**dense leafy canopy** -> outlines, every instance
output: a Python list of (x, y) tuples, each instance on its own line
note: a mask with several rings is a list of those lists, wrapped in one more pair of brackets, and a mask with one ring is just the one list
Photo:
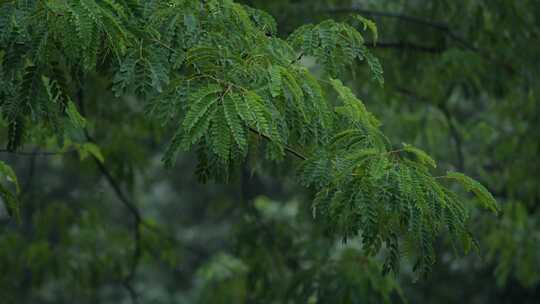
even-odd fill
[[(197, 272), (198, 282), (187, 299), (206, 303), (290, 300), (300, 303), (388, 302), (406, 296), (390, 272), (398, 274), (404, 256), (415, 277), (429, 274), (437, 260), (436, 248), (468, 251), (487, 235), (490, 261), (502, 261), (496, 268), (502, 285), (510, 274), (519, 248), (512, 232), (515, 226), (535, 227), (524, 208), (536, 205), (538, 176), (530, 178), (527, 166), (537, 166), (534, 128), (538, 123), (533, 71), (520, 69), (533, 54), (515, 60), (503, 45), (510, 38), (494, 35), (501, 26), (513, 33), (524, 25), (511, 23), (514, 17), (503, 12), (523, 13), (522, 24), (529, 24), (530, 32), (510, 39), (516, 48), (538, 33), (534, 13), (525, 11), (534, 4), (491, 3), (408, 7), (412, 11), (432, 10), (437, 15), (465, 10), (486, 30), (481, 37), (467, 27), (476, 42), (472, 45), (449, 26), (403, 15), (359, 8), (350, 3), (253, 3), (249, 6), (227, 0), (139, 1), (53, 0), (47, 1), (2, 1), (0, 8), (0, 107), (5, 153), (13, 159), (0, 162), (0, 194), (8, 211), (15, 219), (0, 234), (0, 264), (7, 274), (0, 282), (10, 301), (17, 302), (25, 289), (39, 289), (24, 300), (63, 301), (82, 296), (90, 302), (99, 298), (118, 299), (121, 285), (134, 301), (151, 298), (138, 274), (152, 258), (175, 268), (186, 262), (188, 251), (206, 262)], [(182, 202), (169, 203), (156, 180), (167, 180), (155, 160), (186, 173), (187, 154), (196, 156), (196, 168), (190, 167), (200, 181), (227, 182), (241, 186), (242, 190), (220, 190), (223, 197), (241, 202), (220, 204), (238, 211), (225, 230), (236, 238), (235, 251), (222, 252), (217, 248), (189, 248), (189, 241), (169, 227), (167, 214), (183, 212)], [(264, 178), (276, 176), (286, 184), (304, 185), (299, 201), (286, 198), (282, 204), (255, 195), (249, 171)], [(294, 18), (281, 28), (282, 20), (254, 7), (262, 4), (269, 11), (284, 9), (293, 15), (299, 5), (312, 20)], [(34, 173), (44, 186), (49, 178), (62, 194), (39, 197), (31, 182)], [(14, 171), (19, 157), (31, 159), (28, 183), (20, 185)], [(421, 37), (443, 33), (440, 47), (421, 46), (407, 40)], [(111, 212), (111, 193), (126, 207), (133, 220), (126, 228), (121, 211)], [(497, 213), (499, 208), (493, 194), (506, 201), (502, 221), (477, 210), (475, 204)], [(537, 284), (538, 273), (518, 266), (517, 276), (528, 284)], [(453, 142), (457, 165), (437, 164), (436, 159), (455, 161), (453, 149), (440, 148), (449, 137)], [(92, 189), (101, 179), (111, 188), (106, 197)], [(522, 255), (534, 262), (535, 241), (525, 240), (530, 248)], [(408, 31), (397, 21), (426, 26), (418, 31)], [(384, 47), (406, 49), (402, 54), (373, 51)], [(43, 156), (52, 158), (36, 172), (35, 159)], [(471, 229), (470, 218), (478, 216), (487, 224)], [(64, 191), (72, 174), (78, 190)], [(522, 149), (522, 162), (513, 163), (514, 149)], [(480, 158), (495, 146), (498, 154), (492, 159)], [(148, 278), (164, 274), (147, 265)], [(487, 187), (455, 169), (481, 178)], [(518, 103), (531, 110), (508, 111)], [(484, 45), (502, 52), (487, 55)], [(508, 139), (518, 136), (525, 141), (508, 144)], [(395, 9), (391, 4), (379, 4), (378, 9)], [(216, 185), (196, 188), (209, 193)], [(423, 105), (408, 106), (406, 100), (415, 100)], [(398, 38), (400, 42), (377, 41)], [(441, 247), (438, 240), (451, 241)], [(367, 17), (382, 18), (375, 23)]]

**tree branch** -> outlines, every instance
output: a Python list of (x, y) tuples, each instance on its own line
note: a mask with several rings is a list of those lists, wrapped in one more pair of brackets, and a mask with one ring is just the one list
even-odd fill
[[(99, 159), (92, 155), (92, 158), (99, 170), (113, 190), (116, 196), (128, 210), (131, 214), (134, 220), (134, 229), (133, 236), (135, 248), (133, 254), (129, 272), (127, 276), (123, 280), (122, 284), (126, 289), (130, 295), (133, 304), (137, 304), (138, 303), (136, 291), (132, 285), (142, 253), (141, 238), (141, 229), (143, 222), (141, 214), (135, 204), (131, 202), (122, 190), (119, 182), (114, 178), (112, 174), (108, 169)], [(0, 153), (4, 153), (22, 156), (27, 156), (32, 157), (32, 160), (30, 168), (29, 179), (23, 189), (26, 190), (30, 184), (31, 179), (33, 175), (35, 158), (38, 156), (48, 156), (61, 155), (72, 152), (77, 152), (74, 150), (63, 152), (56, 152), (42, 151), (24, 152), (10, 151), (2, 149)], [(86, 130), (84, 130), (86, 136), (89, 142), (96, 143)]]
[[(284, 149), (291, 154), (302, 160), (307, 160), (308, 158), (301, 153), (297, 151), (290, 147), (286, 146), (285, 145)], [(255, 129), (251, 127), (249, 127), (249, 130), (254, 133), (262, 137), (268, 141), (271, 142), (273, 141), (270, 137), (266, 135), (261, 133)]]
[[(21, 192), (19, 200), (20, 198), (21, 200), (23, 196), (27, 195), (32, 187), (32, 185), (34, 178), (36, 163), (36, 154), (35, 154), (31, 156), (31, 157), (28, 169), (28, 173), (24, 184), (21, 188)], [(36, 147), (36, 149), (32, 152), (34, 153), (38, 152)]]
[(441, 53), (445, 50), (442, 48), (430, 46), (426, 46), (404, 41), (399, 41), (397, 42), (366, 42), (365, 45), (366, 47), (375, 49), (379, 48), (386, 49), (393, 49), (408, 50), (422, 52), (436, 54)]
[[(127, 196), (123, 191), (120, 185), (120, 182), (117, 181), (109, 170), (96, 156), (92, 155), (92, 158), (97, 167), (113, 190), (117, 197), (131, 214), (134, 220), (133, 227), (133, 234), (134, 250), (132, 255), (132, 259), (129, 271), (122, 283), (128, 292), (133, 304), (138, 304), (138, 296), (136, 291), (132, 284), (135, 277), (142, 254), (141, 235), (142, 218), (141, 213), (137, 207)], [(75, 99), (80, 108), (81, 114), (86, 115), (84, 103), (84, 93), (82, 85), (83, 81), (81, 79), (81, 86), (77, 92)], [(88, 141), (97, 144), (86, 128), (83, 131)]]
[(397, 13), (378, 11), (369, 10), (356, 7), (344, 7), (342, 8), (334, 8), (323, 10), (322, 12), (335, 14), (344, 13), (357, 13), (362, 14), (368, 16), (386, 18), (392, 18), (407, 22), (416, 24), (432, 28), (442, 32), (452, 39), (458, 42), (468, 49), (475, 52), (480, 50), (470, 42), (465, 39), (454, 32), (453, 32), (448, 24), (429, 20), (413, 16)]
[[(134, 220), (133, 229), (133, 239), (135, 248), (132, 257), (130, 269), (128, 274), (124, 279), (124, 283), (130, 294), (133, 303), (137, 303), (137, 295), (135, 290), (132, 285), (131, 285), (135, 277), (142, 253), (141, 238), (141, 227), (143, 222), (141, 213), (135, 204), (129, 200), (127, 196), (123, 191), (119, 183), (108, 169), (99, 159), (92, 155), (94, 162), (113, 190), (117, 197), (131, 214)], [(89, 142), (96, 143), (86, 129), (85, 132)]]
[(124, 287), (128, 292), (131, 299), (131, 302), (134, 304), (138, 304), (138, 296), (133, 286), (128, 282), (122, 282), (122, 284)]
[(62, 152), (62, 151), (55, 152), (51, 151), (35, 151), (31, 152), (21, 151), (10, 151), (6, 149), (0, 149), (0, 153), (13, 154), (13, 155), (26, 156), (32, 157), (39, 156), (52, 156), (61, 155), (73, 152), (76, 152), (76, 150), (70, 150)]
[(523, 77), (523, 73), (516, 69), (509, 63), (495, 58), (491, 53), (484, 50), (473, 45), (474, 44), (452, 30), (450, 25), (443, 23), (424, 19), (417, 17), (404, 14), (363, 9), (359, 7), (344, 7), (342, 8), (333, 8), (321, 10), (319, 12), (337, 14), (342, 13), (359, 13), (368, 16), (386, 18), (394, 18), (406, 22), (416, 24), (438, 30), (449, 38), (459, 43), (466, 49), (479, 54), (485, 59), (502, 68), (506, 71), (512, 74), (517, 74)]
[(432, 21), (417, 17), (398, 13), (379, 11), (370, 10), (357, 7), (346, 7), (328, 8), (321, 11), (325, 13), (340, 14), (355, 13), (374, 17), (378, 17), (393, 18), (408, 22), (431, 27), (443, 31), (448, 29), (448, 25), (440, 22)]

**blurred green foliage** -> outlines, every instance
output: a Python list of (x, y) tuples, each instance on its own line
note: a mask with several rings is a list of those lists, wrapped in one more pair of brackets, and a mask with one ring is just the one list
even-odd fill
[[(421, 1), (320, 0), (300, 1), (239, 1), (265, 12), (248, 10), (258, 28), (245, 28), (233, 22), (217, 32), (223, 37), (221, 51), (192, 47), (215, 42), (203, 39), (197, 21), (208, 17), (175, 13), (175, 4), (190, 12), (198, 1), (149, 1), (141, 7), (138, 1), (75, 1), (0, 1), (0, 105), (2, 112), (0, 141), (7, 147), (0, 152), (0, 244), (0, 302), (11, 303), (443, 303), (537, 303), (540, 299), (540, 134), (538, 37), (540, 33), (540, 5), (535, 0)], [(333, 108), (338, 95), (363, 101), (358, 120), (380, 129), (389, 141), (386, 152), (399, 151), (403, 159), (430, 168), (440, 183), (467, 198), (465, 191), (472, 189), (480, 197), (463, 202), (473, 235), (461, 233), (462, 245), (444, 231), (429, 241), (437, 255), (427, 255), (433, 268), (425, 278), (412, 271), (420, 247), (414, 242), (366, 243), (367, 209), (357, 208), (359, 228), (332, 216), (352, 214), (346, 200), (329, 201), (335, 211), (315, 215), (310, 203), (327, 180), (337, 177), (342, 164), (324, 154), (333, 150), (316, 151), (310, 143), (324, 142), (346, 124), (346, 114), (327, 127), (331, 108), (323, 109), (316, 90), (319, 85)], [(195, 125), (208, 117), (195, 115), (190, 125), (182, 119), (192, 108), (178, 103), (174, 96), (197, 96), (180, 84), (200, 71), (229, 78), (262, 96), (260, 100), (239, 90), (223, 101), (230, 105), (242, 96), (257, 108), (261, 100), (283, 100), (283, 105), (270, 116), (262, 110), (238, 118), (250, 125), (249, 115), (291, 127), (288, 135), (277, 134), (263, 123), (251, 127), (275, 140), (271, 143), (245, 129), (238, 131), (237, 122), (227, 117), (227, 110), (214, 110), (223, 118), (201, 147)], [(395, 212), (385, 195), (394, 196), (395, 184), (356, 184), (344, 178), (331, 187), (351, 186), (345, 191), (375, 192), (382, 195), (365, 201), (381, 203), (380, 215)], [(267, 71), (259, 61), (242, 71), (232, 69), (241, 49), (246, 57), (262, 53), (275, 66)], [(377, 177), (390, 171), (387, 156), (354, 169)], [(474, 208), (479, 202), (491, 207), (491, 193), (502, 207), (498, 216)], [(296, 160), (285, 149), (318, 156), (299, 169)], [(167, 144), (183, 126), (189, 128), (189, 142)], [(444, 175), (457, 170), (477, 179), (484, 187), (455, 172), (449, 176), (462, 182), (464, 187), (446, 182)], [(376, 235), (399, 225), (382, 221), (372, 227)], [(358, 30), (363, 40), (349, 46), (343, 37)], [(274, 40), (276, 52), (267, 54), (256, 47), (266, 46), (267, 36)], [(220, 70), (203, 63), (227, 56)], [(391, 263), (400, 263), (400, 274), (383, 274)], [(225, 18), (215, 10), (215, 28), (223, 28)], [(181, 30), (167, 36), (169, 26), (177, 21)], [(478, 246), (478, 252), (462, 256), (458, 251)], [(389, 234), (387, 239), (406, 239), (408, 234)], [(168, 70), (182, 71), (179, 79), (169, 77)], [(267, 91), (256, 89), (258, 83), (271, 83)], [(172, 167), (166, 170), (160, 162), (164, 155)], [(339, 78), (333, 91), (328, 74)], [(149, 31), (143, 35), (133, 28), (134, 23)], [(282, 43), (286, 38), (302, 55)], [(302, 107), (303, 94), (313, 103)], [(221, 182), (198, 183), (213, 177)], [(304, 173), (313, 168), (314, 181)], [(354, 157), (369, 157), (372, 149)], [(53, 29), (47, 34), (40, 22)], [(179, 151), (196, 145), (192, 152)], [(194, 63), (183, 71), (184, 62)], [(6, 79), (19, 79), (15, 86)], [(306, 190), (302, 183), (316, 185)]]

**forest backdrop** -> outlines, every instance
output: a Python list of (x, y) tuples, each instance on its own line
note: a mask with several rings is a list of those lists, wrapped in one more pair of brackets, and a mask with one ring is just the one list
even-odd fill
[(476, 0), (404, 1), (348, 0), (273, 1), (185, 0), (162, 1), (112, 0), (0, 0), (0, 198), (0, 303), (384, 303), (537, 303), (540, 299), (540, 130), (539, 74), (540, 2), (533, 0)]

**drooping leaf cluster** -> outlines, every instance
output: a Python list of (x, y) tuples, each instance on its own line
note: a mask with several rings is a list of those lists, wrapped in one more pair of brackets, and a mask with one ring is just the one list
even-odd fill
[[(417, 256), (415, 268), (427, 273), (435, 260), (433, 242), (442, 230), (446, 230), (456, 244), (461, 244), (466, 251), (477, 244), (465, 225), (469, 217), (468, 209), (453, 192), (449, 190), (430, 174), (430, 168), (435, 167), (435, 162), (423, 151), (405, 143), (403, 149), (390, 150), (388, 141), (379, 129), (379, 123), (366, 109), (363, 103), (353, 95), (351, 91), (338, 80), (332, 80), (332, 84), (344, 106), (336, 106), (336, 112), (342, 116), (348, 127), (334, 136), (326, 149), (320, 149), (317, 156), (305, 163), (303, 169), (303, 179), (305, 184), (315, 186), (318, 191), (313, 208), (314, 217), (321, 217), (328, 226), (328, 230), (340, 236), (345, 240), (356, 236), (360, 230), (365, 251), (376, 254), (384, 244), (388, 251), (385, 271), (393, 270), (397, 272), (399, 268), (399, 257), (404, 253), (412, 257)], [(479, 183), (462, 174), (451, 172), (444, 179), (457, 179), (477, 194), (483, 205), (495, 211), (497, 207), (495, 200)], [(405, 248), (400, 247), (399, 236), (404, 236)]]
[[(335, 22), (334, 20), (327, 20), (315, 25), (311, 24), (303, 25), (290, 35), (288, 39), (292, 46), (301, 51), (301, 55), (305, 55), (314, 56), (326, 69), (330, 75), (336, 75), (352, 64), (355, 59), (366, 61), (373, 74), (373, 78), (377, 80), (381, 85), (384, 83), (382, 66), (379, 61), (369, 50), (365, 44), (363, 36), (352, 26), (348, 24)], [(373, 21), (367, 19), (360, 16), (355, 16), (363, 26), (371, 31), (376, 42), (378, 35), (377, 29)]]
[[(262, 149), (269, 160), (281, 160), (288, 152), (300, 159), (300, 179), (317, 191), (313, 212), (332, 236), (348, 239), (361, 233), (366, 252), (375, 254), (385, 245), (389, 251), (386, 270), (398, 270), (399, 260), (404, 250), (400, 245), (403, 239), (417, 257), (416, 269), (427, 273), (435, 260), (433, 242), (445, 229), (468, 250), (475, 243), (466, 226), (468, 214), (463, 202), (429, 172), (435, 162), (424, 152), (407, 144), (401, 151), (392, 150), (376, 119), (342, 82), (334, 78), (356, 59), (366, 60), (376, 80), (382, 83), (382, 67), (364, 44), (364, 38), (353, 26), (332, 21), (301, 27), (285, 40), (275, 36), (276, 26), (272, 18), (265, 13), (228, 0), (126, 1), (16, 1), (3, 3), (0, 9), (0, 110), (7, 129), (7, 149), (14, 152), (26, 143), (42, 144), (43, 140), (35, 135), (39, 128), (43, 137), (56, 139), (59, 150), (73, 142), (95, 156), (100, 154), (85, 136), (93, 117), (84, 117), (85, 78), (101, 76), (121, 103), (134, 98), (143, 104), (150, 120), (162, 125), (174, 134), (162, 158), (167, 165), (172, 165), (178, 151), (196, 151), (199, 159), (198, 174), (203, 178), (226, 178), (250, 153), (255, 154)], [(496, 202), (482, 186), (466, 177), (453, 173), (447, 178), (456, 179), (477, 195), (486, 206), (496, 210)], [(298, 61), (301, 56), (314, 56), (326, 71), (319, 79)], [(376, 33), (373, 23), (357, 18), (366, 26)]]

